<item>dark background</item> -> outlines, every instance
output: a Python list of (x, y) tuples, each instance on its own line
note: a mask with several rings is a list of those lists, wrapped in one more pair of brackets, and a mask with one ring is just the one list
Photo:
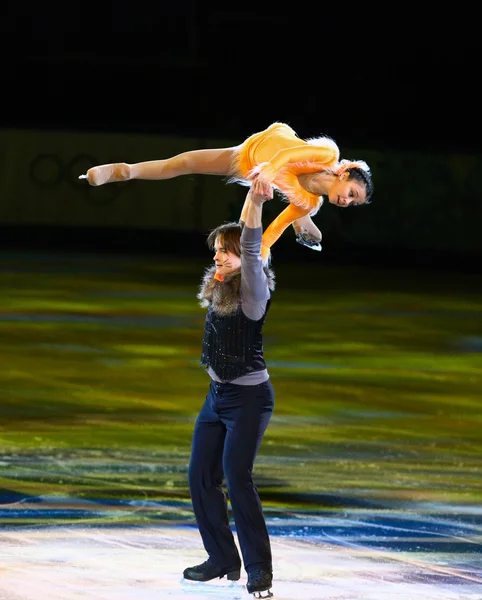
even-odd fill
[(342, 146), (479, 150), (480, 109), (479, 105), (480, 39), (472, 10), (456, 5), (445, 13), (418, 5), (397, 4), (329, 6), (250, 2), (246, 6), (226, 3), (189, 2), (71, 2), (67, 3), (7, 2), (2, 7), (3, 94), (6, 105), (0, 121), (3, 126), (135, 131), (192, 135), (205, 133), (241, 137), (278, 119), (293, 122), (300, 136), (329, 133)]
[[(0, 127), (109, 132), (138, 132), (156, 135), (242, 139), (276, 121), (290, 122), (301, 138), (329, 134), (343, 148), (389, 152), (426, 152), (428, 157), (453, 153), (480, 155), (480, 37), (473, 9), (458, 5), (445, 12), (436, 7), (402, 4), (323, 6), (306, 4), (252, 3), (243, 4), (191, 2), (134, 2), (4, 3), (2, 10), (3, 98)], [(424, 162), (420, 160), (417, 182), (400, 181), (395, 176), (390, 184), (406, 197), (424, 182)], [(149, 236), (124, 231), (123, 243), (137, 249)], [(427, 206), (420, 205), (421, 215), (412, 204), (407, 208), (416, 223), (427, 222)], [(474, 181), (459, 210), (480, 205), (480, 197), (473, 198)], [(380, 228), (394, 226), (375, 210), (373, 219), (380, 219)], [(390, 202), (385, 180), (382, 196), (373, 200)], [(432, 190), (442, 186), (430, 173)], [(451, 224), (447, 222), (438, 239), (444, 237)], [(471, 253), (470, 262), (477, 265), (480, 257)], [(435, 206), (439, 223), (444, 208)], [(398, 248), (398, 256), (406, 257), (406, 248)], [(375, 251), (380, 259), (380, 243)]]

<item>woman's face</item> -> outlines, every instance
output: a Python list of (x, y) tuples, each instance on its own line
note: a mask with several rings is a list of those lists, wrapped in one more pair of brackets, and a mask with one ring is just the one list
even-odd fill
[(215, 252), (214, 256), (214, 260), (216, 268), (216, 274), (219, 276), (224, 276), (235, 271), (240, 269), (241, 265), (241, 258), (232, 252), (227, 251), (224, 247), (223, 238), (218, 236), (215, 241), (214, 248)]
[(366, 190), (364, 185), (358, 181), (353, 179), (349, 181), (349, 173), (345, 172), (336, 178), (330, 187), (328, 194), (328, 199), (330, 203), (341, 207), (356, 206), (365, 203), (366, 199)]

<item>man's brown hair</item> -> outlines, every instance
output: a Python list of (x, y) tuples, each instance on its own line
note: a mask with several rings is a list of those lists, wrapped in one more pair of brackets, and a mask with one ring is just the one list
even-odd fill
[(207, 240), (207, 244), (211, 251), (214, 251), (215, 243), (216, 239), (219, 237), (220, 242), (226, 251), (233, 253), (239, 258), (241, 255), (241, 243), (240, 241), (243, 224), (239, 222), (227, 222), (213, 229), (209, 234)]

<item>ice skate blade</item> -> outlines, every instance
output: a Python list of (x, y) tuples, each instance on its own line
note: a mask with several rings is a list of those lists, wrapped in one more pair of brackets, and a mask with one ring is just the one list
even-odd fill
[(300, 235), (295, 239), (298, 243), (316, 251), (321, 251), (322, 247), (320, 243), (318, 242), (307, 239), (301, 235)]
[(245, 589), (245, 586), (238, 580), (229, 579), (225, 577), (221, 578), (216, 578), (211, 580), (205, 581), (194, 580), (181, 577), (178, 581), (184, 589), (191, 592), (197, 589), (211, 591), (227, 589), (240, 590)]
[(258, 591), (252, 592), (253, 597), (257, 599), (263, 599), (272, 598), (273, 596), (273, 592), (272, 594), (271, 590), (265, 590), (267, 591), (257, 592)]
[(312, 244), (301, 241), (299, 241), (300, 244), (312, 250), (319, 251), (323, 250), (322, 249), (321, 244), (317, 243)]

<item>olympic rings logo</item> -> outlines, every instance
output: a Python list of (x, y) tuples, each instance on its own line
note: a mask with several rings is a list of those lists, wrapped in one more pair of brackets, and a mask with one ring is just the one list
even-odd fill
[[(29, 164), (29, 180), (35, 187), (46, 189), (54, 188), (65, 183), (82, 194), (89, 203), (96, 205), (107, 205), (115, 201), (123, 191), (123, 185), (112, 185), (97, 187), (90, 186), (86, 180), (78, 180), (79, 175), (86, 173), (88, 169), (102, 163), (93, 156), (88, 154), (78, 154), (66, 163), (57, 155), (53, 153), (38, 154)], [(102, 164), (120, 161), (114, 160), (104, 160)]]

